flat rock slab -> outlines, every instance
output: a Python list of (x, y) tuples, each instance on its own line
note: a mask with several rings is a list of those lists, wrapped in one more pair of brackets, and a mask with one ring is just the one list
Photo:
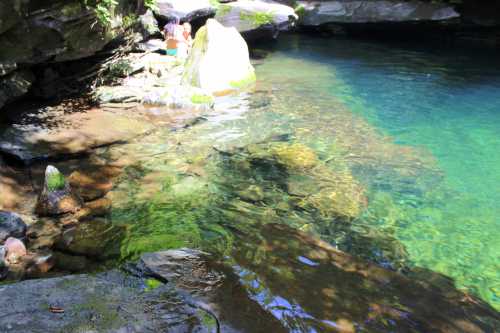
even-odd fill
[(94, 275), (74, 275), (48, 279), (32, 280), (1, 286), (0, 293), (3, 302), (10, 306), (0, 308), (0, 332), (5, 333), (14, 332), (33, 333), (62, 332), (66, 333), (79, 332), (119, 332), (134, 333), (185, 332), (285, 332), (279, 321), (261, 308), (258, 303), (249, 298), (246, 292), (239, 284), (238, 277), (211, 266), (204, 253), (194, 250), (180, 249), (144, 255), (138, 266), (130, 265), (130, 274), (115, 270)]
[(5, 333), (12, 332), (38, 333), (57, 332), (122, 332), (133, 333), (162, 332), (211, 332), (210, 327), (203, 323), (199, 310), (191, 306), (169, 286), (165, 285), (150, 291), (145, 287), (144, 280), (128, 276), (118, 270), (95, 275), (75, 275), (57, 278), (26, 281), (0, 287), (3, 302), (10, 305), (0, 310), (0, 331)]
[(0, 136), (0, 151), (18, 158), (28, 164), (34, 161), (64, 155), (78, 154), (87, 152), (94, 148), (127, 141), (152, 129), (153, 125), (143, 120), (137, 119), (132, 113), (105, 111), (107, 110), (93, 109), (81, 112), (66, 113), (56, 108), (45, 108), (39, 112), (29, 115), (31, 121), (17, 123), (3, 132)]

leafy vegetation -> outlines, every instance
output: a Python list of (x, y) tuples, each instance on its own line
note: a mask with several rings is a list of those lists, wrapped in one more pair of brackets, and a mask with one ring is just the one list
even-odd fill
[[(105, 27), (109, 26), (111, 24), (114, 10), (118, 4), (119, 4), (117, 0), (82, 0), (83, 5), (87, 8), (93, 9), (96, 15), (98, 23)], [(157, 10), (156, 0), (144, 0), (144, 6), (148, 9)], [(124, 26), (131, 26), (129, 19), (126, 23), (124, 18)]]

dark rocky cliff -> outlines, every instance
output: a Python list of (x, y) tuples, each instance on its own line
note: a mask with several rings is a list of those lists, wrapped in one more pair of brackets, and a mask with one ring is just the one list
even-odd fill
[(25, 94), (36, 79), (31, 69), (37, 65), (42, 64), (63, 62), (85, 58), (95, 54), (120, 35), (123, 29), (124, 18), (135, 11), (135, 1), (122, 0), (112, 13), (111, 22), (105, 26), (99, 22), (94, 11), (84, 6), (81, 0), (41, 0), (37, 1), (3, 0), (0, 3), (0, 108), (5, 104)]

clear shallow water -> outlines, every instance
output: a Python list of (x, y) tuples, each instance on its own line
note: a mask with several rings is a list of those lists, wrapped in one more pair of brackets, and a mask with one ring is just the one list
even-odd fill
[[(314, 103), (323, 94), (334, 95), (351, 110), (391, 137), (396, 144), (424, 149), (435, 158), (436, 166), (442, 173), (442, 179), (426, 186), (416, 204), (413, 193), (396, 192), (388, 178), (371, 189), (375, 192), (390, 194), (400, 215), (395, 221), (379, 220), (382, 228), (392, 222), (396, 238), (408, 249), (410, 263), (437, 271), (453, 277), (457, 286), (470, 288), (494, 305), (500, 308), (500, 58), (498, 52), (471, 53), (458, 49), (419, 49), (352, 41), (291, 39), (297, 42), (296, 47), (284, 46), (294, 44), (284, 40), (278, 47), (280, 52), (271, 56), (260, 69), (262, 78), (267, 71), (285, 72), (293, 70), (307, 77), (314, 76), (316, 81), (310, 87), (319, 95), (301, 95)], [(328, 79), (328, 74), (316, 75), (307, 69), (312, 63), (335, 75), (335, 80)], [(286, 68), (286, 61), (296, 64)]]
[[(419, 311), (431, 308), (435, 300), (414, 304), (418, 294), (416, 286), (404, 280), (384, 289), (378, 284), (384, 273), (374, 273), (373, 280), (353, 282), (348, 268), (331, 265), (332, 252), (316, 244), (319, 238), (344, 251), (392, 269), (446, 284), (435, 272), (451, 277), (455, 286), (472, 291), (498, 309), (500, 273), (499, 204), (500, 150), (499, 133), (500, 66), (490, 56), (427, 50), (418, 50), (353, 41), (326, 40), (292, 36), (281, 39), (266, 58), (256, 63), (258, 82), (254, 90), (238, 97), (231, 96), (218, 99), (215, 109), (195, 125), (173, 131), (167, 126), (128, 144), (99, 149), (98, 157), (125, 166), (125, 172), (111, 192), (113, 235), (111, 246), (123, 260), (136, 258), (144, 252), (184, 246), (199, 247), (221, 256), (235, 268), (241, 282), (253, 298), (292, 331), (335, 330), (334, 325), (385, 330), (413, 323)], [(151, 110), (151, 122), (157, 116), (168, 110)], [(455, 309), (455, 305), (446, 302), (441, 308)], [(385, 321), (390, 312), (394, 321)], [(275, 225), (291, 227), (281, 230)], [(312, 304), (310, 294), (317, 295)]]

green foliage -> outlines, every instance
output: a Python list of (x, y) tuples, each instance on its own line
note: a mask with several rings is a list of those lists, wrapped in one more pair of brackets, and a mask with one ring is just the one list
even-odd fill
[(122, 78), (127, 76), (131, 73), (132, 69), (132, 66), (131, 66), (129, 61), (125, 60), (120, 60), (109, 65), (109, 74), (110, 78)]
[(128, 28), (135, 24), (137, 22), (138, 16), (135, 14), (132, 13), (124, 17), (123, 18), (123, 26), (124, 28)]
[(82, 0), (84, 5), (88, 8), (92, 8), (96, 15), (98, 22), (103, 26), (109, 26), (112, 20), (112, 13), (114, 9), (118, 4), (118, 0)]
[(157, 5), (156, 0), (144, 0), (144, 3), (145, 7), (153, 11), (157, 11), (158, 9)]

